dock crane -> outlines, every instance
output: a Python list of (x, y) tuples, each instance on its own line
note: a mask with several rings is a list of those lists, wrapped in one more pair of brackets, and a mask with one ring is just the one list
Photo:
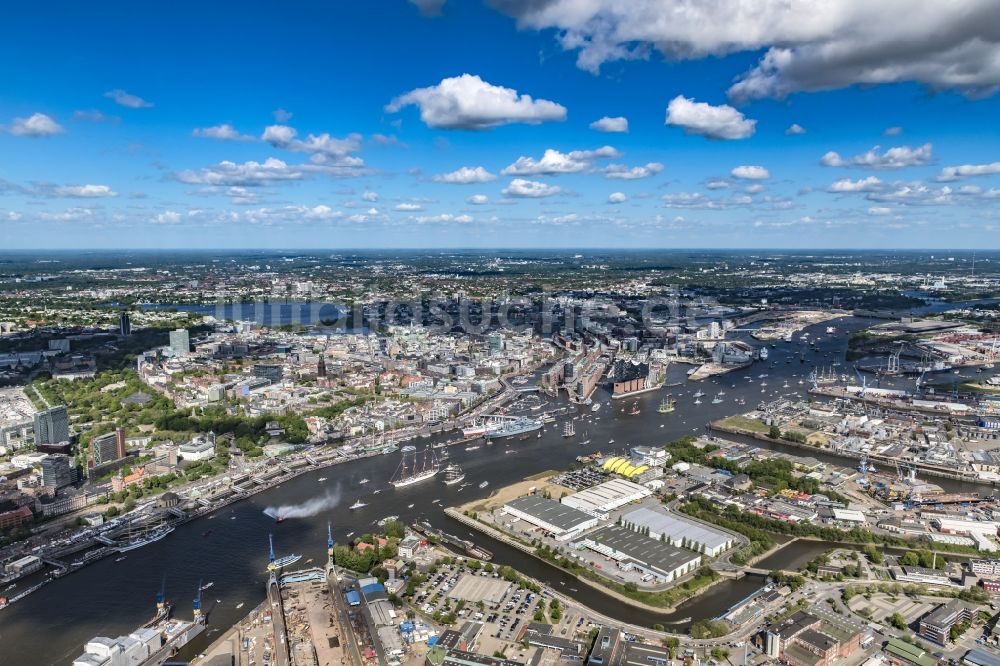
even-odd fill
[(193, 614), (195, 622), (197, 622), (201, 619), (202, 613), (201, 607), (202, 595), (202, 580), (199, 579), (196, 597), (193, 599)]

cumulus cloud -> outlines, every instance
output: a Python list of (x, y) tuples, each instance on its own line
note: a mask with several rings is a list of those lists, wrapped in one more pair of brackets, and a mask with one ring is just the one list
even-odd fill
[(15, 118), (12, 123), (8, 131), (12, 134), (17, 136), (40, 137), (55, 135), (65, 132), (65, 129), (51, 117), (43, 113), (35, 113), (26, 118)]
[(156, 224), (176, 224), (180, 223), (182, 219), (182, 215), (176, 211), (168, 210), (156, 215), (152, 222)]
[(472, 167), (464, 166), (454, 171), (436, 175), (432, 178), (436, 182), (454, 184), (469, 184), (489, 182), (494, 180), (498, 177), (481, 166)]
[(618, 151), (610, 146), (604, 146), (595, 150), (577, 150), (565, 153), (552, 149), (547, 149), (539, 160), (526, 156), (522, 156), (501, 171), (502, 175), (552, 175), (581, 172), (589, 168), (596, 159), (608, 159), (620, 157)]
[(515, 90), (490, 84), (476, 75), (464, 74), (460, 76), (443, 79), (438, 85), (415, 89), (395, 98), (386, 107), (387, 112), (394, 113), (411, 104), (419, 107), (421, 120), (430, 127), (448, 129), (481, 130), (512, 123), (538, 124), (549, 121), (563, 121), (566, 116), (566, 108), (554, 102), (542, 99), (536, 100), (526, 94), (520, 94)]
[(470, 204), (477, 205), (484, 205), (489, 203), (489, 198), (485, 195), (481, 194), (477, 194), (469, 197), (466, 201)]
[(609, 179), (633, 180), (645, 178), (654, 175), (663, 171), (664, 165), (658, 162), (650, 162), (643, 166), (628, 167), (622, 164), (612, 164), (600, 170)]
[(806, 130), (800, 125), (796, 123), (794, 123), (785, 130), (785, 135), (798, 135), (805, 134)]
[(120, 89), (116, 89), (104, 93), (104, 96), (111, 99), (117, 104), (124, 107), (133, 108), (145, 108), (154, 107), (153, 103), (135, 95), (127, 93), (126, 91)]
[(880, 189), (883, 185), (882, 181), (873, 175), (863, 179), (853, 180), (846, 178), (840, 179), (831, 184), (827, 189), (829, 192), (838, 193), (861, 192), (868, 192)]
[(759, 0), (750, 10), (742, 0), (695, 2), (680, 0), (588, 0), (548, 0), (540, 3), (521, 0), (493, 0), (489, 3), (517, 19), (519, 27), (540, 30), (552, 29), (564, 49), (578, 51), (577, 66), (595, 73), (608, 61), (645, 58), (654, 48), (671, 61), (765, 50), (759, 62), (735, 82), (728, 92), (734, 100), (785, 96), (793, 92), (832, 89), (853, 85), (916, 81), (934, 89), (956, 89), (971, 96), (993, 93), (1000, 85), (1000, 41), (995, 30), (1000, 21), (1000, 6), (993, 0), (958, 0), (954, 3), (914, 3), (910, 0), (842, 0), (834, 3), (826, 0)]
[(332, 137), (329, 133), (315, 134), (308, 134), (305, 140), (298, 139), (296, 129), (286, 125), (277, 124), (266, 127), (260, 139), (275, 147), (293, 152), (310, 154), (316, 164), (330, 164), (345, 167), (360, 167), (364, 165), (361, 159), (349, 154), (361, 150), (362, 138), (360, 134), (352, 133), (343, 138)]
[(986, 164), (949, 166), (943, 168), (936, 179), (941, 182), (952, 181), (978, 176), (1000, 174), (1000, 162)]
[(422, 210), (422, 206), (418, 204), (414, 203), (398, 203), (394, 208), (394, 210), (402, 212), (411, 212), (418, 211)]
[(614, 192), (609, 195), (608, 199), (608, 203), (615, 204), (626, 202), (627, 198), (625, 194), (621, 192)]
[(467, 223), (474, 221), (473, 220), (472, 216), (465, 214), (460, 215), (446, 214), (448, 213), (431, 216), (418, 216), (412, 219), (421, 224), (450, 222)]
[(202, 128), (196, 128), (192, 131), (192, 135), (196, 137), (207, 138), (230, 141), (245, 141), (252, 140), (252, 137), (240, 133), (230, 124), (225, 123), (219, 125)]
[(731, 175), (736, 178), (740, 179), (761, 180), (770, 178), (770, 173), (765, 167), (757, 165), (744, 165), (735, 167), (731, 171)]
[(710, 180), (705, 183), (705, 187), (712, 190), (724, 189), (730, 187), (731, 183), (724, 179), (715, 178)]
[(541, 182), (527, 180), (519, 178), (515, 178), (510, 183), (502, 192), (506, 196), (520, 198), (540, 198), (552, 196), (563, 192), (562, 188), (555, 186), (551, 186)]
[(874, 216), (883, 216), (891, 214), (892, 209), (888, 207), (869, 207), (867, 211), (869, 215)]
[(728, 105), (713, 106), (679, 95), (671, 100), (667, 108), (666, 124), (683, 128), (687, 134), (700, 134), (712, 139), (734, 140), (747, 138), (753, 135), (755, 131), (756, 120), (746, 119), (742, 113)]
[(262, 163), (249, 161), (239, 164), (229, 161), (224, 161), (214, 166), (201, 169), (197, 171), (189, 170), (182, 171), (173, 175), (174, 179), (186, 184), (192, 184), (216, 186), (235, 186), (254, 187), (276, 182), (298, 180), (304, 178), (304, 173), (300, 167), (291, 166), (279, 159), (269, 158)]
[(611, 117), (605, 116), (589, 124), (590, 129), (602, 132), (615, 133), (626, 133), (629, 131), (627, 118), (623, 117)]
[(109, 185), (87, 184), (82, 185), (69, 185), (57, 187), (52, 191), (55, 196), (77, 198), (95, 198), (114, 197), (118, 196)]
[(374, 202), (378, 201), (379, 197), (378, 193), (371, 191), (364, 191), (361, 197), (363, 201), (368, 202)]
[(933, 159), (932, 144), (928, 143), (915, 148), (907, 146), (893, 147), (880, 154), (879, 151), (880, 147), (876, 146), (864, 153), (848, 158), (843, 158), (839, 153), (832, 151), (825, 153), (820, 160), (821, 165), (833, 167), (856, 167), (876, 169), (895, 169), (925, 165)]

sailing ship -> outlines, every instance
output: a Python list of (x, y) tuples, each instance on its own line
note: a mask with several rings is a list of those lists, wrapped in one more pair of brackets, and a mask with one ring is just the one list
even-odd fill
[(665, 413), (669, 413), (674, 411), (676, 403), (671, 394), (662, 400), (657, 410), (661, 414)]
[(567, 421), (564, 426), (563, 437), (570, 437), (575, 436), (575, 424), (571, 421)]
[(444, 475), (444, 483), (447, 485), (453, 485), (462, 482), (465, 478), (464, 472), (459, 465), (452, 463), (445, 468)]
[(422, 455), (418, 455), (415, 447), (408, 445), (401, 448), (402, 456), (400, 464), (390, 482), (395, 488), (402, 488), (431, 478), (439, 472), (439, 466), (432, 449), (424, 449)]

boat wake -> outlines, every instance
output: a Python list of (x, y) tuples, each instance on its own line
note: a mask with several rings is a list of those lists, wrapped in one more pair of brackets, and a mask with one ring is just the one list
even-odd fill
[(278, 521), (293, 518), (305, 518), (315, 516), (324, 511), (331, 510), (341, 502), (341, 494), (339, 490), (320, 497), (316, 497), (299, 504), (274, 506), (269, 506), (264, 510), (264, 514)]

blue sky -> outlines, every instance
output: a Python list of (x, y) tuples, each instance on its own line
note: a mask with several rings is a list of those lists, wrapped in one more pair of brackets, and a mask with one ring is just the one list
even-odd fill
[(741, 12), (738, 0), (714, 3), (592, 0), (385, 2), (353, 3), (206, 3), (62, 5), (57, 10), (21, 5), (7, 9), (0, 38), (0, 225), (9, 248), (159, 247), (991, 247), (1000, 239), (999, 46), (988, 28), (1000, 21), (1000, 7), (987, 0), (962, 0), (959, 8), (908, 7), (902, 0), (844, 0), (833, 13), (822, 3), (756, 2), (757, 14)]

